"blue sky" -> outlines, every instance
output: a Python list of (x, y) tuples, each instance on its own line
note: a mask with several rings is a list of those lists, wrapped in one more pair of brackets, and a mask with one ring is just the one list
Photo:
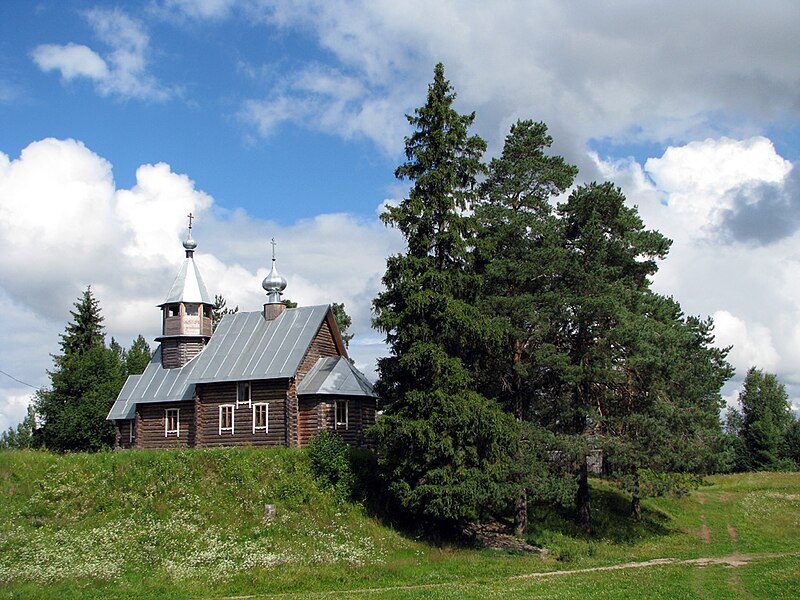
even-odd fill
[[(264, 300), (258, 284), (269, 266), (269, 238), (277, 238), (279, 267), (290, 283), (285, 295), (304, 304), (344, 301), (354, 320), (353, 357), (368, 374), (385, 348), (369, 325), (371, 300), (379, 289), (386, 256), (403, 248), (400, 238), (376, 219), (383, 202), (401, 199), (405, 187), (393, 178), (409, 130), (404, 115), (422, 103), (436, 62), (443, 61), (461, 112), (477, 112), (473, 129), (488, 141), (487, 160), (498, 153), (510, 125), (519, 117), (546, 121), (554, 138), (553, 150), (580, 167), (579, 182), (613, 179), (639, 209), (646, 223), (675, 240), (653, 283), (657, 290), (676, 296), (688, 313), (715, 316), (719, 345), (730, 345), (737, 376), (724, 391), (731, 401), (751, 364), (778, 374), (800, 407), (800, 207), (795, 163), (800, 155), (800, 48), (797, 43), (800, 7), (795, 1), (731, 2), (617, 2), (577, 4), (554, 2), (252, 0), (28, 1), (0, 2), (0, 323), (6, 339), (0, 350), (0, 370), (36, 387), (43, 385), (72, 303), (90, 283), (101, 301), (108, 333), (126, 345), (140, 332), (152, 340), (159, 332), (157, 310), (180, 264), (187, 212), (196, 214), (197, 259), (209, 288), (245, 310), (256, 310)], [(0, 373), (0, 429), (20, 420), (32, 390)]]

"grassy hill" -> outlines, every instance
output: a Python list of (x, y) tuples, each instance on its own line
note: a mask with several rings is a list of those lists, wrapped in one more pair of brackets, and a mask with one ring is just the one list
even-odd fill
[[(530, 541), (550, 550), (546, 557), (434, 546), (403, 536), (368, 516), (360, 506), (341, 502), (314, 482), (305, 453), (294, 450), (217, 449), (174, 451), (138, 451), (60, 456), (42, 452), (0, 451), (0, 597), (186, 598), (239, 596), (304, 598), (317, 596), (398, 598), (529, 597), (758, 597), (800, 597), (800, 474), (754, 474), (708, 478), (710, 484), (684, 497), (663, 497), (644, 501), (644, 521), (635, 524), (627, 518), (627, 499), (602, 482), (594, 482), (596, 537), (583, 537), (566, 515), (543, 510), (533, 522)], [(263, 519), (264, 503), (277, 504), (277, 517), (269, 523)]]

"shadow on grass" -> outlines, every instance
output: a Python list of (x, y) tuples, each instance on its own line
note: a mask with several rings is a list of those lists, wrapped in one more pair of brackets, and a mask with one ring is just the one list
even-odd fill
[(547, 506), (535, 506), (530, 509), (529, 534), (528, 539), (531, 544), (546, 546), (552, 543), (553, 539), (561, 536), (587, 542), (606, 541), (616, 544), (633, 544), (674, 533), (675, 529), (670, 527), (670, 518), (662, 512), (642, 506), (642, 519), (637, 521), (632, 518), (630, 512), (630, 498), (617, 490), (594, 487), (592, 491), (591, 502), (594, 530), (594, 535), (589, 535), (584, 532), (575, 518), (574, 510), (570, 508)]

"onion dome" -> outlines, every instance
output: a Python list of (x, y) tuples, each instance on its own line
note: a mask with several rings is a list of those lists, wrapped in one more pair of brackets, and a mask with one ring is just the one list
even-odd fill
[(276, 268), (275, 247), (276, 244), (274, 238), (271, 243), (273, 247), (272, 265), (269, 273), (262, 282), (262, 287), (267, 293), (268, 299), (268, 303), (281, 303), (281, 296), (287, 285), (287, 282), (285, 278), (279, 275)]

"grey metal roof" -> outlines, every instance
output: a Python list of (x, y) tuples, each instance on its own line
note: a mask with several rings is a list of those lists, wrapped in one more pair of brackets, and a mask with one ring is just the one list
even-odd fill
[(180, 270), (169, 291), (165, 300), (161, 306), (167, 304), (180, 302), (214, 304), (208, 292), (201, 276), (199, 270), (192, 257), (187, 257), (182, 265)]
[(318, 394), (323, 395), (341, 395), (375, 397), (372, 386), (363, 374), (344, 356), (337, 357), (324, 357), (319, 359), (297, 387), (298, 395)]
[(196, 383), (288, 378), (293, 377), (329, 310), (328, 305), (287, 309), (273, 321), (266, 321), (261, 312), (243, 312), (226, 315), (219, 324), (205, 349), (181, 368), (166, 369), (161, 366), (160, 345), (143, 374), (129, 377), (108, 415), (108, 419), (133, 419), (136, 404), (141, 403), (190, 400), (194, 397), (194, 388)]

